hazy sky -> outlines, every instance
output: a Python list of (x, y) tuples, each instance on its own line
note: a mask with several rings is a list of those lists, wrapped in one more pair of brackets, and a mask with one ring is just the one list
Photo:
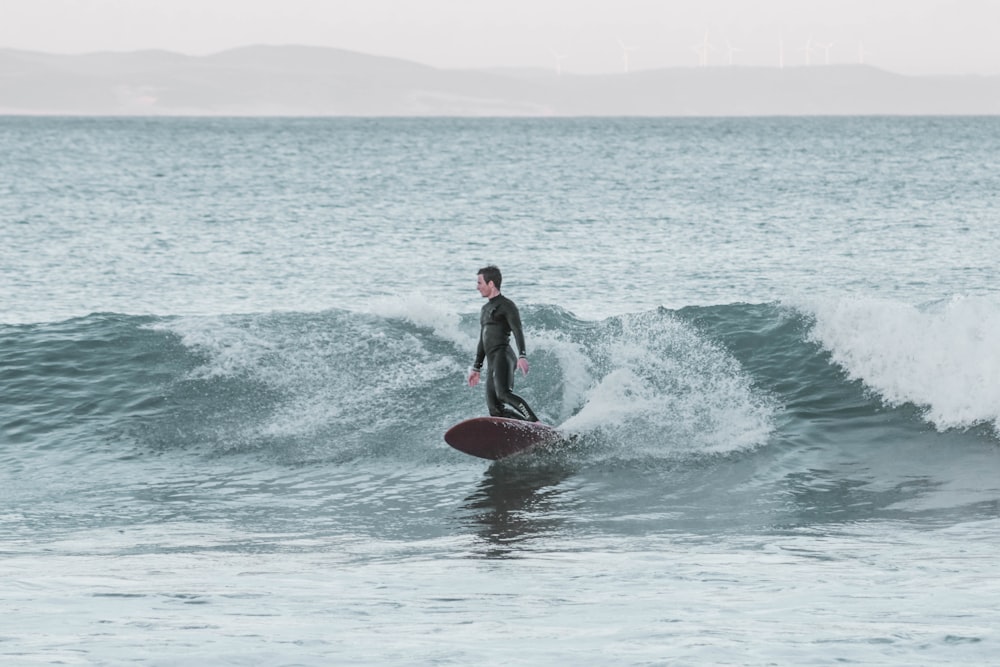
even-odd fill
[(563, 71), (586, 73), (621, 71), (624, 67), (623, 45), (632, 49), (628, 54), (630, 70), (698, 65), (701, 58), (696, 47), (709, 37), (707, 65), (739, 64), (777, 66), (783, 44), (784, 66), (830, 63), (857, 63), (863, 54), (864, 62), (904, 74), (1000, 74), (1000, 0), (0, 0), (0, 47), (63, 53), (160, 49), (200, 55), (252, 44), (302, 44), (335, 47), (408, 59), (439, 67), (556, 67), (558, 53)]

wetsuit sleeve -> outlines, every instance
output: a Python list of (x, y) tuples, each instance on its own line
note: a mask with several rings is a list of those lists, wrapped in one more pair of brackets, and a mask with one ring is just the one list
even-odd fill
[(480, 371), (482, 367), (485, 357), (485, 348), (483, 340), (482, 334), (480, 334), (475, 360), (473, 365), (473, 369)]
[(506, 314), (508, 324), (515, 339), (519, 356), (526, 357), (526, 350), (525, 341), (522, 329), (522, 325), (518, 309), (513, 302), (509, 302), (509, 309)]

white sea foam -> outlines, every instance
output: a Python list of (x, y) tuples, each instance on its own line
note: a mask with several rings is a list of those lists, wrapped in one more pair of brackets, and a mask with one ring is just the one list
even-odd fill
[(255, 327), (247, 323), (234, 321), (233, 316), (187, 316), (172, 319), (153, 325), (153, 329), (168, 330), (178, 335), (185, 346), (205, 353), (207, 357), (206, 364), (198, 368), (193, 374), (198, 378), (229, 377), (259, 366), (262, 358), (276, 349), (276, 345)]
[(369, 312), (382, 317), (401, 319), (417, 326), (431, 329), (436, 336), (453, 343), (458, 347), (474, 349), (477, 342), (475, 337), (460, 327), (460, 314), (436, 302), (432, 302), (420, 296), (407, 295), (405, 299), (396, 297), (384, 297), (372, 299), (369, 303)]
[(610, 333), (599, 351), (603, 368), (596, 372), (597, 379), (587, 392), (584, 408), (561, 426), (567, 431), (604, 433), (626, 450), (615, 455), (654, 456), (701, 453), (723, 453), (758, 446), (764, 442), (771, 431), (774, 408), (769, 399), (753, 387), (749, 377), (729, 353), (701, 337), (693, 328), (678, 321), (648, 313), (623, 318), (621, 330)]
[(534, 332), (529, 329), (526, 335), (530, 336), (532, 348), (552, 354), (556, 359), (559, 366), (561, 382), (560, 388), (562, 397), (560, 414), (569, 415), (585, 403), (588, 390), (593, 383), (593, 364), (580, 344), (569, 340), (568, 336), (559, 332)]
[(926, 419), (939, 429), (965, 428), (989, 422), (1000, 431), (1000, 344), (996, 341), (1000, 327), (1000, 300), (989, 297), (955, 297), (919, 307), (881, 299), (841, 299), (819, 302), (806, 307), (817, 318), (809, 336), (831, 353), (833, 361), (844, 369), (852, 379), (861, 380), (891, 405), (914, 404), (924, 408)]
[[(384, 317), (331, 311), (319, 314), (264, 316), (189, 317), (172, 319), (156, 326), (178, 334), (184, 344), (204, 357), (204, 362), (190, 374), (190, 379), (242, 378), (249, 413), (239, 426), (228, 425), (231, 440), (240, 443), (279, 441), (295, 444), (288, 456), (311, 456), (310, 450), (321, 456), (334, 453), (328, 450), (363, 452), (374, 446), (394, 446), (416, 432), (408, 420), (423, 394), (442, 382), (461, 377), (463, 367), (452, 356), (433, 349), (438, 338), (408, 331), (405, 327), (386, 327)], [(447, 319), (416, 308), (413, 313), (425, 312), (428, 322), (445, 322), (443, 329), (448, 330)], [(264, 405), (254, 408), (257, 388), (268, 390)], [(440, 428), (432, 422), (425, 428)]]

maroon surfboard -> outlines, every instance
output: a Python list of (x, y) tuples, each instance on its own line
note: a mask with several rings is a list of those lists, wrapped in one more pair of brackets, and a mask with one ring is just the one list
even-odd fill
[(454, 448), (465, 453), (482, 458), (496, 460), (518, 453), (527, 451), (537, 446), (561, 440), (562, 436), (552, 427), (540, 422), (531, 422), (501, 417), (479, 417), (460, 422), (449, 429), (444, 436), (445, 441)]

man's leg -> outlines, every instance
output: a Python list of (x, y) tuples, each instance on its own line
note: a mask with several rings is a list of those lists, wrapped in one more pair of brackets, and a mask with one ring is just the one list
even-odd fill
[(495, 375), (496, 365), (492, 359), (487, 361), (486, 388), (486, 399), (489, 415), (499, 417), (508, 416), (504, 414), (504, 407), (497, 397)]
[(513, 386), (517, 359), (512, 349), (508, 347), (505, 353), (495, 355), (496, 359), (491, 359), (495, 364), (491, 363), (492, 374), (494, 399), (513, 409), (518, 414), (498, 415), (494, 416), (509, 416), (532, 422), (539, 420), (523, 398), (513, 392)]

